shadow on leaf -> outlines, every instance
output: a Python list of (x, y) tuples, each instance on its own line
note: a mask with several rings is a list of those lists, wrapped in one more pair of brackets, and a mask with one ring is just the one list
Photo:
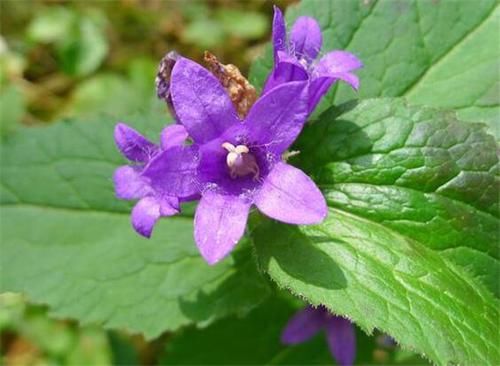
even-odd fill
[(373, 140), (368, 137), (363, 127), (353, 121), (349, 120), (351, 117), (345, 115), (357, 106), (358, 101), (351, 101), (338, 106), (332, 106), (321, 114), (318, 120), (314, 121), (304, 129), (296, 142), (293, 146), (293, 150), (297, 150), (301, 152), (290, 160), (291, 164), (296, 166), (303, 170), (309, 174), (315, 176), (324, 165), (334, 162), (341, 162), (355, 156), (360, 156), (364, 154), (369, 154), (372, 150), (373, 144)]
[[(184, 314), (191, 319), (197, 322), (204, 322), (208, 323), (230, 312), (238, 313), (252, 310), (254, 306), (258, 305), (268, 297), (269, 293), (269, 287), (267, 282), (257, 270), (255, 262), (250, 253), (250, 247), (244, 247), (243, 249), (235, 251), (226, 261), (234, 261), (233, 267), (236, 269), (229, 275), (211, 291), (197, 291), (191, 296), (179, 298), (179, 306)], [(225, 265), (223, 261), (217, 265)], [(239, 244), (243, 246), (245, 242)]]
[[(331, 242), (331, 239), (325, 236), (306, 236), (297, 226), (287, 225), (265, 219), (255, 226), (254, 234), (258, 255), (260, 259), (262, 267), (267, 271), (274, 261), (284, 272), (298, 280), (311, 285), (328, 289), (341, 289), (347, 286), (346, 279), (342, 270), (334, 260), (315, 245), (318, 243)], [(265, 245), (273, 240), (273, 245)]]

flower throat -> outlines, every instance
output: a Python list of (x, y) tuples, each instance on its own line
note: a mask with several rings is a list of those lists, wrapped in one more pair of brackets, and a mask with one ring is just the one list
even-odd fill
[(246, 145), (239, 145), (235, 146), (228, 142), (222, 144), (223, 148), (228, 151), (226, 158), (226, 163), (228, 167), (231, 178), (243, 177), (253, 173), (253, 179), (257, 180), (259, 177), (260, 170), (255, 158), (250, 152)]

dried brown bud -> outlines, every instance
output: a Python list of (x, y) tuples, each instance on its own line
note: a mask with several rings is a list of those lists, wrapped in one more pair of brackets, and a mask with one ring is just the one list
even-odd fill
[(155, 81), (156, 86), (156, 90), (158, 98), (164, 100), (166, 103), (172, 116), (177, 119), (170, 92), (170, 82), (172, 70), (179, 56), (175, 51), (170, 51), (164, 56), (160, 62), (157, 73)]
[(225, 65), (219, 62), (215, 56), (209, 52), (205, 50), (204, 60), (208, 68), (217, 78), (221, 83), (230, 97), (235, 107), (240, 118), (244, 118), (258, 97), (255, 89), (241, 73), (237, 67), (231, 64)]

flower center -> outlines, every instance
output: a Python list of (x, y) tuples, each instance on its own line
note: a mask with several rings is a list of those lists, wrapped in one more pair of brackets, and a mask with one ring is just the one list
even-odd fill
[(239, 145), (235, 146), (228, 142), (222, 143), (222, 147), (228, 151), (226, 159), (226, 163), (229, 169), (230, 174), (231, 178), (235, 179), (234, 178), (246, 176), (253, 173), (253, 179), (255, 180), (259, 178), (259, 167), (254, 156), (250, 153), (248, 147), (244, 145)]

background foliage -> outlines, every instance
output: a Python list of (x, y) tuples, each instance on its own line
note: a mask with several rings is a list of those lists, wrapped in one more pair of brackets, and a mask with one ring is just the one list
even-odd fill
[[(304, 0), (287, 11), (289, 25), (299, 15), (312, 15), (320, 22), (324, 36), (323, 54), (332, 49), (347, 49), (364, 60), (359, 95), (340, 84), (329, 93), (294, 147), (302, 152), (289, 161), (312, 176), (326, 195), (331, 214), (325, 223), (314, 227), (281, 226), (254, 213), (247, 237), (232, 256), (213, 268), (204, 264), (192, 240), (192, 206), (186, 206), (182, 217), (162, 221), (149, 242), (136, 235), (129, 225), (130, 204), (115, 199), (110, 178), (115, 167), (124, 163), (111, 141), (112, 128), (119, 118), (154, 139), (169, 120), (165, 106), (154, 98), (153, 83), (157, 60), (172, 48), (198, 61), (206, 48), (247, 72), (255, 85), (261, 86), (272, 64), (270, 49), (263, 46), (269, 35), (273, 4), (264, 1), (240, 2), (208, 1), (33, 2), (32, 8), (15, 1), (1, 1), (2, 35), (0, 51), (1, 165), (1, 240), (0, 323), (3, 359), (9, 364), (235, 364), (323, 364), (332, 362), (323, 338), (295, 347), (283, 347), (278, 337), (288, 318), (303, 305), (283, 288), (314, 304), (321, 304), (357, 322), (358, 364), (425, 364), (418, 354), (439, 364), (493, 364), (499, 360), (498, 309), (498, 160), (499, 46), (499, 8), (495, 0), (441, 2), (388, 0), (368, 1)], [(404, 349), (386, 343), (381, 331), (392, 335)], [(282, 8), (292, 1), (281, 1)]]

